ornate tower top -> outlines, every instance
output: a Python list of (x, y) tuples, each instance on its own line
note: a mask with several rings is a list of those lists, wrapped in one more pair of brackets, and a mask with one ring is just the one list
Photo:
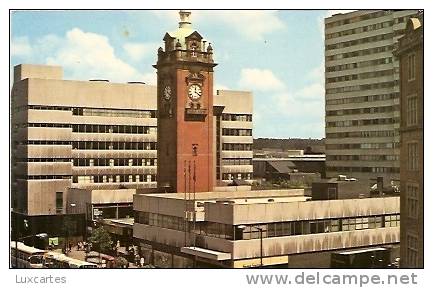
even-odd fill
[(180, 10), (179, 13), (180, 17), (179, 28), (190, 28), (191, 26), (190, 15), (191, 17), (191, 12), (186, 10)]
[(179, 26), (175, 31), (167, 32), (164, 37), (164, 49), (161, 47), (158, 51), (158, 58), (157, 65), (171, 63), (174, 61), (190, 61), (198, 63), (216, 65), (213, 61), (213, 49), (209, 41), (205, 40), (197, 31), (193, 29), (190, 19), (191, 15), (191, 11), (185, 10), (180, 10), (179, 13), (180, 19)]

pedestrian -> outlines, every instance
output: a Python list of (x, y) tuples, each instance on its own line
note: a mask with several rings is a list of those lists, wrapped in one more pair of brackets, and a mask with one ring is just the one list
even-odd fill
[(140, 260), (140, 267), (144, 267), (144, 257), (141, 257)]
[(70, 241), (68, 245), (69, 249), (69, 252), (73, 251), (72, 250), (72, 244)]

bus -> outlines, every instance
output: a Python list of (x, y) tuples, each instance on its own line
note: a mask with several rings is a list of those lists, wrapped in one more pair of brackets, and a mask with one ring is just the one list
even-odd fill
[(97, 265), (93, 263), (91, 263), (84, 261), (76, 259), (72, 259), (71, 257), (71, 260), (69, 262), (69, 267), (72, 268), (80, 268), (84, 269), (91, 268), (97, 268)]
[(391, 259), (390, 250), (385, 248), (380, 247), (378, 248), (372, 248), (353, 250), (346, 251), (340, 252), (335, 252), (331, 254), (331, 268), (386, 268), (390, 265)]
[(97, 268), (97, 265), (95, 264), (80, 260), (69, 257), (62, 253), (51, 251), (49, 251), (45, 253), (44, 257), (43, 266), (46, 268)]
[(34, 247), (28, 246), (21, 242), (11, 241), (11, 263), (13, 268), (43, 268), (43, 258), (46, 251)]

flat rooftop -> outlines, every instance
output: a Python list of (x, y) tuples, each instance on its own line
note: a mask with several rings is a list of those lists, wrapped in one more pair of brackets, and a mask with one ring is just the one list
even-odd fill
[[(300, 202), (307, 201), (312, 197), (305, 196), (304, 189), (288, 189), (284, 190), (265, 190), (243, 191), (217, 192), (199, 192), (195, 194), (195, 198), (196, 202), (208, 202), (228, 204), (234, 204), (238, 205), (276, 202)], [(136, 194), (136, 197), (142, 197), (161, 198), (177, 200), (185, 200), (185, 193), (164, 193), (162, 194)], [(189, 194), (187, 192), (186, 199), (192, 201), (194, 197), (193, 193)]]

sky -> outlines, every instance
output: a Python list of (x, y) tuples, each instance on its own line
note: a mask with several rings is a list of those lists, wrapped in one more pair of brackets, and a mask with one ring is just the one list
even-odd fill
[[(251, 91), (254, 97), (253, 134), (254, 138), (324, 138), (324, 49), (323, 22), (325, 17), (340, 11), (310, 10), (285, 10), (281, 11), (261, 10), (254, 11), (230, 10), (218, 11), (192, 10), (191, 20), (193, 28), (212, 44), (214, 51), (214, 58), (218, 65), (215, 69), (214, 78), (214, 90), (223, 89)], [(12, 11), (11, 16), (11, 71), (15, 65), (23, 63), (57, 65), (64, 66), (64, 79), (77, 80), (108, 79), (112, 82), (143, 81), (149, 84), (156, 84), (156, 71), (151, 65), (156, 63), (158, 47), (163, 46), (162, 38), (167, 31), (173, 31), (177, 28), (179, 20), (178, 10), (159, 10), (123, 11)]]

